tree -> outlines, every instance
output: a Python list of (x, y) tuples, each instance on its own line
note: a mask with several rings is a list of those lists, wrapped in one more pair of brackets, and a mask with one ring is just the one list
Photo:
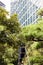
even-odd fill
[(37, 12), (38, 17), (39, 15), (39, 19), (38, 20), (42, 19), (43, 13), (43, 8), (40, 8)]
[[(27, 63), (24, 64), (29, 64), (29, 61), (30, 61), (30, 63), (32, 65), (34, 64), (34, 65), (43, 65), (43, 18), (37, 21), (39, 23), (33, 24), (23, 27), (23, 29), (22, 29), (22, 34), (24, 35), (25, 38), (26, 38), (26, 41), (27, 41), (26, 46), (27, 46), (27, 53), (28, 53), (27, 56), (29, 58), (27, 59)], [(28, 60), (29, 59), (29, 60)], [(26, 61), (25, 61), (26, 62)]]
[(43, 7), (41, 10), (40, 8), (37, 12), (37, 14), (43, 16)]
[[(21, 28), (19, 23), (18, 22), (17, 14), (15, 14), (11, 16), (9, 17), (11, 18), (7, 18), (7, 16), (9, 16), (7, 11), (5, 9), (1, 8), (0, 9), (0, 59), (3, 59), (2, 61), (0, 60), (0, 62), (3, 62), (3, 65), (6, 64), (4, 65), (8, 64), (6, 65), (10, 64), (11, 65), (12, 64), (13, 65), (13, 60), (15, 62), (16, 61), (18, 56), (18, 51), (17, 53), (18, 49), (19, 43), (18, 45), (19, 41), (17, 35), (18, 34), (21, 32)], [(18, 43), (17, 44), (17, 42), (18, 42)]]
[[(24, 65), (30, 65), (28, 64), (33, 65), (43, 65), (43, 18), (40, 19), (40, 18), (36, 21), (39, 23), (29, 25), (22, 28), (22, 31), (20, 37), (22, 34), (25, 38), (26, 40), (26, 46), (27, 54), (27, 58), (24, 58), (27, 59), (27, 63), (26, 64), (26, 60), (24, 61)], [(43, 9), (40, 10), (39, 9), (37, 14), (41, 16), (42, 18), (43, 14)]]

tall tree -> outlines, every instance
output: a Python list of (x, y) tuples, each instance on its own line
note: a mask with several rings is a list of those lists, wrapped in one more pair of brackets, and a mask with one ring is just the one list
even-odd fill
[[(0, 9), (0, 59), (1, 65), (3, 64), (4, 65), (8, 64), (6, 65), (11, 64), (9, 65), (13, 64), (13, 61), (16, 61), (18, 56), (17, 57), (18, 53), (17, 55), (18, 46), (18, 42), (17, 44), (18, 41), (17, 34), (18, 34), (21, 32), (21, 28), (19, 23), (18, 22), (17, 14), (15, 14), (11, 16), (10, 17), (8, 20), (7, 16), (9, 16), (7, 11), (5, 9), (1, 8)], [(1, 62), (1, 60), (2, 60), (2, 61)], [(2, 64), (2, 62), (3, 62), (3, 63)]]

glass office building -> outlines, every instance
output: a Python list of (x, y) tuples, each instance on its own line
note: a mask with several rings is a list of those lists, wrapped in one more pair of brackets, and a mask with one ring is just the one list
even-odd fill
[(0, 7), (5, 7), (5, 4), (0, 1)]
[(13, 13), (17, 13), (19, 18), (19, 20), (21, 24), (21, 26), (26, 26), (27, 25), (36, 23), (36, 22), (38, 18), (37, 13), (36, 15), (37, 10), (41, 7), (37, 5), (41, 2), (38, 0), (20, 0), (17, 2), (18, 1), (14, 2), (11, 2), (11, 16)]

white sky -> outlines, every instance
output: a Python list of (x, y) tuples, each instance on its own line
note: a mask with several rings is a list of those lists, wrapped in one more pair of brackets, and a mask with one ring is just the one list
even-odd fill
[(6, 8), (9, 12), (10, 10), (10, 0), (0, 0), (2, 2), (6, 5)]
[(17, 0), (0, 0), (2, 2), (6, 5), (6, 8), (9, 12), (10, 10), (10, 2), (13, 1), (19, 1)]

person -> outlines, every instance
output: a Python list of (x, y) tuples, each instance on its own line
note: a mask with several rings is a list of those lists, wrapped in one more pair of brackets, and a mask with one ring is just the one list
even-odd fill
[(21, 44), (19, 50), (19, 63), (23, 64), (22, 63), (22, 61), (26, 54), (25, 44)]

